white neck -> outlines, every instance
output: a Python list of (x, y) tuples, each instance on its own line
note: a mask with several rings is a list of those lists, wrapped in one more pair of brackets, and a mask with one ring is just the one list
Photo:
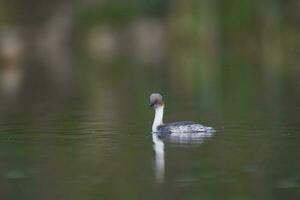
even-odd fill
[(163, 124), (163, 118), (164, 106), (162, 105), (155, 109), (155, 114), (154, 121), (152, 127), (152, 132), (157, 132), (157, 128), (158, 126)]

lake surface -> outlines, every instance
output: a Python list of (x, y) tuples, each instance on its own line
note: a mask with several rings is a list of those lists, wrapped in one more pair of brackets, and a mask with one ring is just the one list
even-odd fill
[[(166, 107), (166, 121), (177, 120), (195, 120), (214, 127), (218, 130), (213, 136), (192, 142), (184, 141), (161, 141), (150, 133), (153, 113), (148, 106), (148, 93), (144, 93), (137, 104), (123, 103), (112, 104), (105, 100), (100, 109), (83, 103), (82, 99), (72, 96), (60, 102), (51, 99), (40, 103), (24, 103), (8, 102), (1, 107), (0, 140), (0, 186), (1, 199), (157, 199), (299, 199), (300, 191), (299, 130), (300, 107), (292, 103), (283, 105), (277, 113), (259, 108), (243, 113), (235, 113), (221, 106), (218, 115), (203, 110), (198, 100), (181, 100), (177, 98)], [(119, 106), (126, 106), (120, 113)]]
[[(65, 1), (15, 0), (0, 1), (0, 200), (157, 200), (161, 199), (184, 200), (300, 200), (300, 67), (299, 51), (300, 41), (299, 1), (220, 1), (200, 0), (177, 1), (155, 0), (148, 1), (92, 0)], [(149, 95), (155, 91), (163, 94), (166, 104), (165, 122), (192, 120), (214, 128), (218, 131), (212, 136), (191, 141), (181, 140), (164, 141), (150, 134), (154, 112), (149, 108)]]

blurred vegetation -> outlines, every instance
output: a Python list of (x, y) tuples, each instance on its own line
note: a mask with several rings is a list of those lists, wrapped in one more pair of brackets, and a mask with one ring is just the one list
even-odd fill
[(31, 98), (32, 91), (37, 90), (42, 93), (48, 87), (55, 97), (58, 92), (56, 88), (60, 88), (62, 94), (71, 87), (84, 96), (95, 95), (99, 98), (85, 98), (97, 103), (102, 97), (97, 91), (115, 91), (115, 96), (129, 89), (135, 94), (148, 93), (153, 90), (169, 91), (174, 98), (199, 98), (207, 109), (222, 107), (222, 102), (236, 102), (237, 112), (243, 109), (250, 109), (248, 105), (260, 98), (257, 94), (263, 94), (266, 102), (278, 100), (288, 86), (299, 92), (296, 74), (299, 73), (299, 37), (300, 29), (299, 2), (294, 0), (255, 1), (189, 0), (185, 1), (147, 0), (122, 1), (118, 0), (60, 1), (41, 1), (31, 0), (27, 2), (0, 0), (1, 45), (1, 70), (10, 74), (1, 79), (7, 82), (6, 78), (16, 82), (13, 90), (25, 91)]
[[(178, 1), (155, 0), (149, 1), (144, 0), (124, 1), (117, 0), (61, 1), (41, 1), (31, 0), (27, 2), (0, 0), (1, 45), (1, 68), (3, 76), (4, 83), (11, 81), (16, 94), (26, 93), (31, 99), (35, 90), (42, 94), (47, 89), (46, 95), (63, 95), (74, 90), (87, 100), (96, 103), (103, 98), (103, 94), (113, 92), (117, 96), (125, 96), (122, 92), (130, 90), (134, 96), (140, 94), (143, 99), (153, 90), (168, 91), (173, 98), (199, 99), (207, 110), (218, 110), (225, 103), (235, 102), (236, 111), (251, 110), (250, 104), (259, 100), (255, 98), (266, 97), (265, 102), (276, 101), (286, 94), (286, 87), (299, 93), (297, 74), (299, 70), (299, 37), (300, 29), (299, 2), (294, 0), (284, 1), (249, 1), (196, 0)], [(132, 95), (125, 95), (128, 101), (132, 100)]]

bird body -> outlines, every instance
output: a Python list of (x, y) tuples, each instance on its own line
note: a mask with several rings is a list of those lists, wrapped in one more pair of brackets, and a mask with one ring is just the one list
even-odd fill
[(202, 135), (206, 133), (211, 133), (216, 131), (214, 129), (210, 127), (204, 126), (198, 123), (190, 121), (182, 121), (164, 124), (163, 121), (164, 108), (164, 104), (163, 99), (161, 95), (157, 93), (155, 93), (150, 95), (150, 105), (155, 111), (155, 115), (152, 127), (152, 132), (156, 133), (165, 134), (178, 135), (176, 136), (184, 135), (186, 136), (191, 135), (195, 136), (198, 135)]

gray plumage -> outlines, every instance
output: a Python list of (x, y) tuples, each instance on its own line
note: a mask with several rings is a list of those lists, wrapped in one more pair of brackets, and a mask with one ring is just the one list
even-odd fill
[(163, 98), (161, 94), (157, 93), (154, 93), (150, 95), (150, 107), (152, 107), (155, 111), (155, 115), (152, 127), (152, 132), (157, 133), (164, 135), (168, 135), (184, 137), (196, 137), (211, 134), (216, 131), (213, 128), (204, 126), (195, 122), (189, 121), (183, 121), (171, 123), (164, 124), (163, 122), (164, 104)]
[(213, 132), (214, 130), (213, 128), (204, 126), (199, 124), (195, 122), (189, 121), (181, 121), (179, 122), (169, 123), (158, 126), (158, 132), (165, 133), (170, 133), (168, 134), (175, 133), (187, 133), (204, 132)]

